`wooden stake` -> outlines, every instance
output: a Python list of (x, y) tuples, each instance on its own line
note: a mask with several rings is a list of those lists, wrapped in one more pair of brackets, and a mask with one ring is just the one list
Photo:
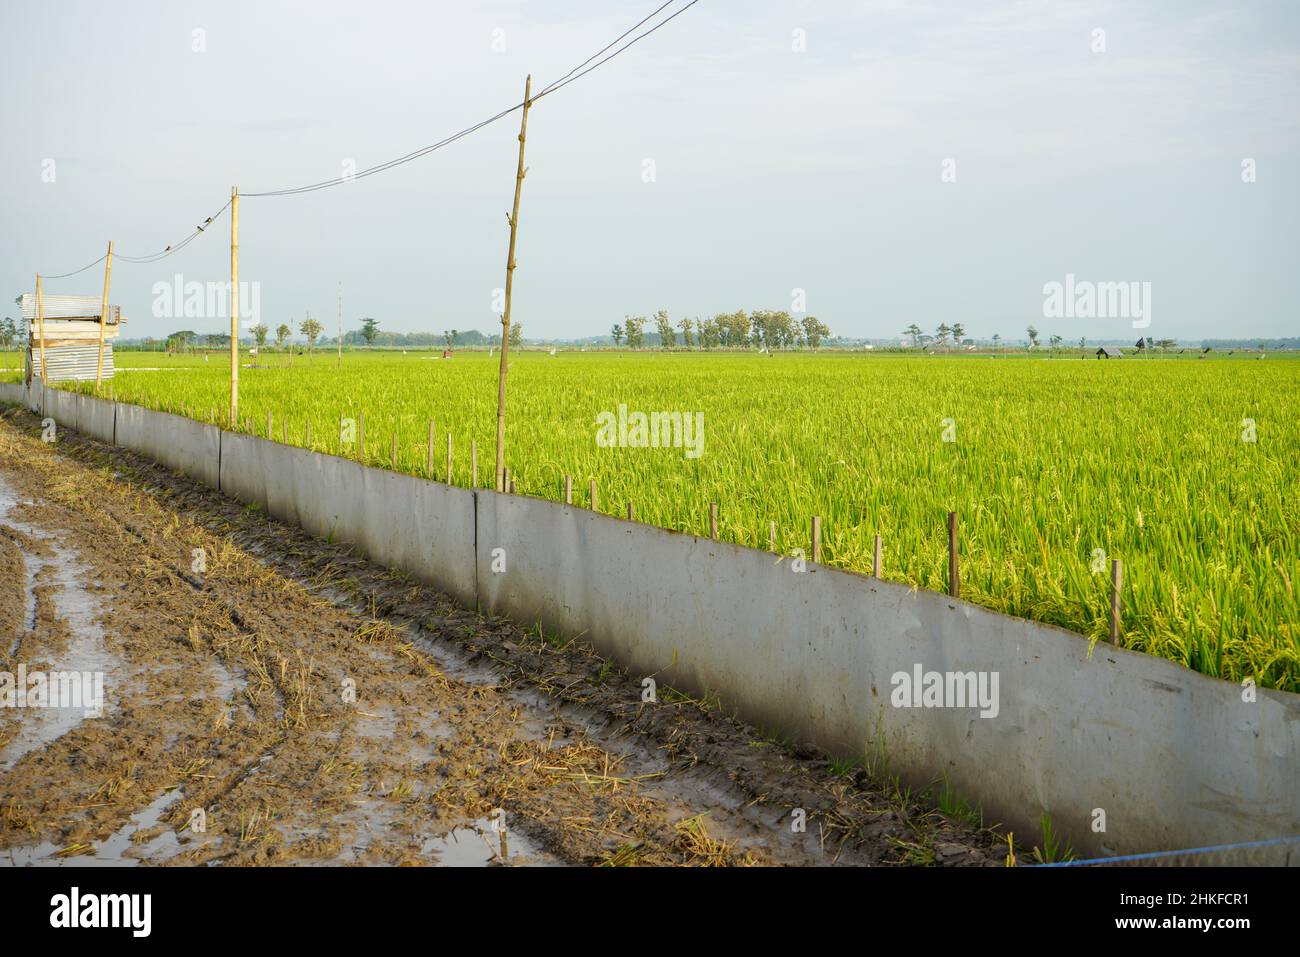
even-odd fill
[(446, 483), (451, 486), (453, 479), (452, 465), (453, 463), (453, 447), (452, 434), (448, 431), (447, 438), (446, 465)]
[(498, 492), (503, 490), (503, 471), (505, 467), (505, 426), (508, 359), (511, 312), (513, 272), (516, 266), (515, 253), (521, 191), (526, 172), (524, 164), (527, 119), (531, 103), (531, 74), (526, 79), (520, 131), (518, 136), (519, 148), (516, 180), (512, 213), (509, 219), (510, 235), (507, 262), (504, 310), (502, 320), (502, 335), (498, 391), (495, 479)]
[(571, 475), (566, 474), (564, 477), (564, 500), (566, 505), (572, 506), (573, 502), (572, 479)]
[(102, 382), (109, 291), (113, 250), (113, 242), (109, 240), (106, 260), (99, 333), (99, 348), (96, 381), (96, 392), (97, 394)]
[(874, 538), (873, 563), (873, 577), (878, 579), (881, 577), (882, 565), (882, 535), (876, 534)]
[(514, 476), (512, 475), (509, 482), (509, 490), (511, 495), (517, 494), (516, 481)]
[(238, 202), (239, 196), (237, 187), (232, 187), (231, 214), (231, 338), (230, 415), (232, 422), (237, 420), (238, 408), (238, 308), (239, 296), (238, 273)]
[(502, 489), (504, 493), (509, 494), (512, 482), (510, 470), (507, 466), (502, 473)]
[(634, 503), (630, 500), (627, 504), (627, 521), (635, 521)]
[(430, 419), (429, 424), (427, 454), (427, 472), (428, 478), (435, 479), (434, 464), (435, 432), (435, 421)]
[(36, 290), (39, 332), (39, 345), (41, 372), (41, 380), (43, 387), (48, 381), (45, 342), (46, 344), (43, 305), (42, 282), (40, 274), (36, 275)]
[(949, 512), (947, 522), (949, 546), (949, 596), (956, 598), (960, 597), (959, 543), (958, 520), (956, 512)]
[(776, 553), (776, 526), (774, 521), (769, 521), (769, 551)]
[(597, 488), (596, 482), (593, 477), (589, 482), (589, 501), (591, 510), (595, 511), (598, 509)]
[(709, 519), (710, 537), (714, 540), (718, 540), (718, 508), (717, 503), (710, 503), (709, 508)]
[(811, 532), (811, 560), (815, 563), (821, 563), (821, 518), (817, 516), (812, 517)]
[(477, 447), (476, 440), (471, 440), (471, 488), (478, 488)]
[(1123, 573), (1121, 560), (1113, 558), (1111, 566), (1111, 580), (1112, 584), (1109, 623), (1109, 639), (1112, 644), (1117, 644), (1120, 636), (1120, 622), (1122, 583)]

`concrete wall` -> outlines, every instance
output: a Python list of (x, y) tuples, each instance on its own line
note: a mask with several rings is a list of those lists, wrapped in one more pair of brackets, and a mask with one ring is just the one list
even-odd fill
[(0, 402), (15, 404), (26, 404), (26, 394), (24, 386), (21, 382), (17, 383), (0, 382)]
[(60, 426), (77, 431), (77, 421), (78, 397), (76, 393), (50, 387), (46, 390), (45, 399), (44, 415), (54, 419)]
[(421, 581), (441, 589), (464, 604), (473, 606), (476, 599), (474, 538), (474, 492), (449, 486), (237, 433), (222, 432), (220, 490), (241, 501), (260, 505), (276, 518), (303, 528), (316, 536), (357, 545), (367, 556), (382, 564), (407, 571)]
[[(1265, 691), (1247, 705), (1238, 687), (1151, 656), (1100, 646), (1089, 657), (1087, 640), (1064, 630), (994, 613), (944, 596), (808, 564), (804, 572), (768, 553), (657, 529), (543, 501), (481, 492), (478, 501), (479, 602), (484, 609), (585, 639), (628, 667), (698, 695), (716, 693), (724, 706), (764, 729), (815, 742), (835, 753), (866, 758), (882, 748), (894, 772), (921, 788), (946, 775), (958, 793), (981, 804), (987, 820), (1005, 822), (1023, 837), (1037, 836), (1041, 809), (1079, 850), (1100, 855), (1253, 840), (1300, 833), (1300, 696)], [(986, 718), (975, 708), (893, 706), (893, 675), (921, 671), (998, 673), (998, 713)], [(492, 549), (504, 548), (506, 572), (492, 573)], [(1106, 833), (1092, 833), (1093, 810), (1106, 811)]]
[(220, 429), (183, 417), (116, 402), (115, 419), (115, 439), (116, 443), (215, 488), (219, 488)]
[[(1005, 823), (1025, 840), (1036, 841), (1042, 810), (1079, 853), (1101, 855), (1260, 840), (1300, 833), (1300, 696), (1264, 690), (1246, 702), (1240, 688), (1153, 657), (1097, 645), (1064, 630), (998, 614), (939, 595), (808, 564), (800, 572), (789, 558), (640, 525), (551, 502), (458, 489), (119, 403), (115, 407), (86, 397), (70, 414), (51, 389), (45, 404), (105, 438), (111, 407), (115, 441), (321, 537), (354, 543), (374, 560), (405, 571), (465, 603), (587, 641), (636, 672), (701, 696), (718, 695), (724, 708), (767, 731), (814, 742), (839, 755), (885, 760), (905, 781), (924, 788), (945, 777), (958, 793), (982, 807), (987, 821)], [(997, 714), (982, 718), (977, 707), (899, 707), (892, 700), (898, 674), (909, 675), (921, 672), (997, 674)], [(1254, 860), (1285, 863), (1288, 851), (1259, 852)], [(1105, 812), (1105, 833), (1093, 832), (1098, 810)], [(39, 381), (29, 395), (40, 406)]]
[(115, 440), (115, 426), (116, 412), (115, 403), (79, 393), (76, 398), (77, 402), (76, 419), (76, 430), (102, 442), (113, 444)]

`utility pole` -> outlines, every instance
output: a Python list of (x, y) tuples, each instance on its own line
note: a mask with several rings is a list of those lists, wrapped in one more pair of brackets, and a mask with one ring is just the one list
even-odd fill
[(41, 276), (37, 273), (36, 280), (36, 292), (39, 334), (39, 345), (41, 372), (41, 380), (43, 387), (47, 382), (47, 371), (45, 345), (45, 330), (43, 309), (42, 282)]
[(237, 423), (238, 407), (238, 313), (239, 291), (238, 268), (238, 188), (232, 186), (231, 218), (231, 354), (229, 425), (233, 429)]
[(509, 218), (510, 232), (505, 291), (505, 302), (502, 323), (502, 334), (498, 396), (495, 475), (495, 485), (498, 492), (504, 492), (503, 481), (505, 465), (505, 429), (506, 395), (513, 272), (516, 266), (515, 253), (521, 189), (526, 173), (524, 158), (527, 120), (530, 107), (531, 75), (527, 75), (522, 111), (517, 172), (512, 213)]
[(102, 381), (108, 304), (113, 250), (113, 242), (109, 240), (106, 260), (99, 333), (99, 346), (96, 383), (96, 392), (98, 392)]

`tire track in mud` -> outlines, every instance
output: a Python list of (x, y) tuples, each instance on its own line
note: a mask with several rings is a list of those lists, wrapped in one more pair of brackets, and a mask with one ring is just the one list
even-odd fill
[[(124, 664), (108, 681), (111, 706), (103, 718), (81, 723), (0, 774), (0, 861), (51, 863), (61, 851), (81, 864), (109, 846), (123, 859), (176, 864), (343, 863), (503, 863), (501, 836), (490, 823), (505, 820), (510, 863), (593, 864), (1002, 864), (1006, 837), (968, 822), (948, 819), (878, 776), (831, 763), (813, 748), (786, 746), (682, 695), (649, 707), (641, 702), (640, 682), (578, 642), (564, 643), (459, 609), (448, 599), (339, 545), (320, 542), (147, 461), (65, 431), (53, 448), (36, 440), (36, 418), (10, 410), (0, 415), (0, 477), (32, 501), (22, 512), (88, 566), (103, 584), (101, 624), (108, 645)], [(807, 814), (807, 831), (791, 830), (794, 809)], [(0, 536), (0, 568), (16, 560)], [(14, 600), (0, 592), (0, 617)], [(205, 831), (189, 827), (201, 810)]]

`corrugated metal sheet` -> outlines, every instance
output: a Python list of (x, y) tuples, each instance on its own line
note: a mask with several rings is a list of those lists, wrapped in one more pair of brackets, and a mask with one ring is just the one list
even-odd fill
[[(61, 346), (45, 350), (49, 368), (47, 381), (54, 382), (76, 380), (94, 380), (96, 376), (99, 350), (97, 344), (90, 345)], [(29, 353), (29, 361), (33, 379), (40, 379), (40, 346), (34, 344)], [(111, 344), (106, 342), (104, 352), (104, 379), (112, 378), (114, 374), (113, 352)]]
[[(82, 318), (99, 318), (102, 310), (102, 296), (50, 295), (43, 293), (41, 305), (45, 319)], [(24, 293), (21, 298), (22, 318), (33, 321), (37, 319), (37, 300), (34, 293)], [(113, 325), (120, 320), (120, 307), (110, 304), (108, 308), (108, 322)]]

